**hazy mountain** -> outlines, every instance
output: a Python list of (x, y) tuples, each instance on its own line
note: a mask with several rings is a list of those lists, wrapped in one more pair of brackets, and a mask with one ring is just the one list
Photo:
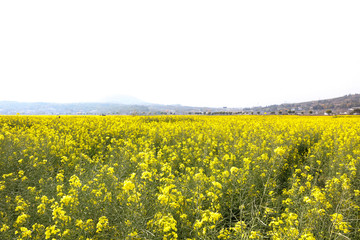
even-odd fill
[(29, 115), (69, 115), (86, 114), (97, 115), (101, 114), (138, 115), (178, 114), (264, 114), (265, 112), (268, 114), (313, 114), (321, 115), (330, 111), (336, 114), (348, 114), (354, 112), (354, 109), (360, 109), (360, 94), (354, 94), (336, 98), (296, 103), (273, 105), (263, 107), (243, 108), (223, 108), (197, 107), (177, 105), (167, 105), (147, 103), (134, 97), (123, 95), (116, 95), (105, 99), (101, 102), (95, 103), (50, 103), (38, 102), (32, 103), (26, 102), (4, 101), (0, 101), (0, 115), (14, 115), (18, 113)]
[(135, 104), (109, 103), (110, 102), (91, 103), (56, 103), (34, 102), (30, 103), (26, 102), (4, 101), (0, 101), (0, 115), (13, 115), (17, 114), (26, 115), (81, 115), (85, 114), (96, 115), (104, 114), (135, 115), (148, 115), (171, 114), (198, 114), (206, 112), (215, 112), (220, 110), (218, 108), (196, 107), (176, 105), (167, 105), (146, 103), (142, 104), (138, 101), (127, 101)]
[(360, 94), (351, 94), (340, 97), (328, 99), (318, 100), (296, 103), (289, 103), (277, 105), (272, 105), (264, 107), (260, 107), (246, 108), (246, 111), (274, 113), (275, 112), (276, 114), (280, 112), (283, 114), (288, 112), (292, 113), (315, 114), (323, 114), (328, 111), (338, 114), (348, 114), (352, 112), (355, 108), (360, 108)]

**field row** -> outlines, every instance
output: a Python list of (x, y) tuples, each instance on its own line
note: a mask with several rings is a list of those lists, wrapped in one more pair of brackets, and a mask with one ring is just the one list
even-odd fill
[(239, 116), (170, 116), (153, 117), (119, 116), (93, 117), (67, 116), (55, 117), (1, 116), (0, 121), (0, 239), (309, 239), (360, 239), (360, 117)]

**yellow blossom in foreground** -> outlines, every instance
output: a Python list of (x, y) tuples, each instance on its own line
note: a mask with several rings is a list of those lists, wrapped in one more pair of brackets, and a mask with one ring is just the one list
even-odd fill
[(74, 201), (73, 197), (68, 195), (66, 195), (62, 197), (60, 201), (62, 203), (66, 206), (67, 205), (68, 205)]
[(21, 237), (24, 238), (31, 237), (31, 230), (27, 229), (26, 227), (22, 227), (20, 228), (21, 232)]
[(0, 117), (0, 239), (164, 239), (289, 239), (304, 240), (341, 238), (346, 239), (360, 239), (359, 203), (360, 123), (358, 116), (276, 116), (269, 114), (265, 116), (5, 116)]
[(97, 231), (96, 229), (97, 234), (99, 232), (105, 231), (104, 230), (108, 229), (109, 225), (109, 221), (108, 221), (107, 217), (103, 216), (101, 218), (100, 216), (98, 223), (97, 223), (96, 227)]
[(50, 237), (55, 235), (60, 232), (60, 229), (57, 229), (55, 225), (53, 225), (48, 227), (47, 226), (45, 233), (45, 239), (49, 239)]
[(135, 188), (135, 184), (131, 181), (129, 180), (125, 180), (124, 184), (123, 189), (127, 192), (134, 189)]
[(11, 228), (5, 224), (2, 224), (2, 226), (0, 230), (0, 232), (4, 232), (8, 230), (9, 229)]

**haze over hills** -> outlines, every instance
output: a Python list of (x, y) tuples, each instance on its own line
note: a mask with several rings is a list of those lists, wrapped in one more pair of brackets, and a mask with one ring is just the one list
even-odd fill
[(249, 111), (273, 113), (278, 114), (281, 112), (281, 114), (291, 113), (306, 114), (316, 114), (321, 115), (327, 112), (334, 114), (350, 114), (355, 109), (360, 108), (360, 94), (351, 94), (340, 97), (328, 99), (318, 100), (296, 103), (286, 103), (278, 105), (272, 105), (264, 107), (259, 107), (247, 108), (243, 109)]
[(105, 97), (101, 99), (100, 98), (100, 102), (105, 103), (113, 103), (129, 105), (150, 105), (151, 103), (146, 102), (138, 98), (132, 96), (126, 95), (116, 94), (118, 95), (113, 95)]
[(59, 103), (37, 102), (0, 101), (0, 114), (5, 115), (25, 114), (26, 115), (84, 115), (116, 114), (123, 115), (149, 115), (172, 114), (281, 114), (279, 115), (290, 114), (321, 115), (327, 114), (350, 114), (360, 112), (360, 94), (351, 94), (346, 96), (329, 99), (319, 100), (297, 103), (286, 103), (278, 105), (272, 105), (263, 107), (241, 108), (228, 108), (200, 107), (176, 105), (168, 105), (148, 103), (137, 98), (124, 95), (116, 95), (105, 98), (99, 102), (90, 103)]
[(115, 102), (95, 102), (65, 103), (30, 102), (0, 101), (0, 115), (13, 115), (17, 114), (26, 115), (104, 115), (102, 114), (111, 115), (151, 115), (174, 114), (181, 114), (198, 113), (219, 111), (219, 108), (197, 107), (174, 105), (152, 104), (150, 103), (142, 102), (142, 104), (129, 104), (128, 100), (123, 103), (119, 101)]

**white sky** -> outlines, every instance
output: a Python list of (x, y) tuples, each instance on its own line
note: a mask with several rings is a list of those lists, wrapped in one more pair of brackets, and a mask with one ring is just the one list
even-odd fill
[(0, 1), (0, 100), (68, 102), (95, 101), (108, 95), (121, 94), (132, 95), (148, 102), (200, 106), (220, 106), (246, 107), (322, 99), (341, 96), (351, 93), (360, 93), (360, 1), (302, 0), (225, 1), (169, 0), (93, 1), (89, 0), (33, 1)]

